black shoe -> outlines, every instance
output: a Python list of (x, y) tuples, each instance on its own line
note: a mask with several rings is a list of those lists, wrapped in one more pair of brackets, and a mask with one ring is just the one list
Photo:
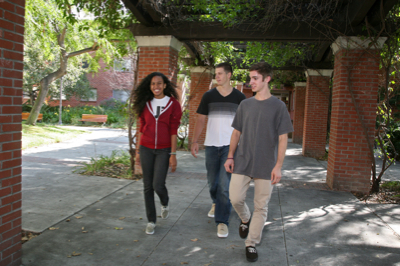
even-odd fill
[(246, 246), (246, 255), (247, 261), (252, 262), (256, 262), (258, 260), (258, 256), (256, 248), (252, 246), (248, 246), (247, 248)]
[(250, 220), (246, 223), (241, 222), (240, 226), (239, 227), (239, 233), (240, 237), (244, 239), (245, 238), (247, 238), (249, 231)]

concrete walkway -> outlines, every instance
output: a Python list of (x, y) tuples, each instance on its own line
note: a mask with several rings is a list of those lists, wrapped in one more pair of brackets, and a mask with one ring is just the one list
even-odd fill
[[(367, 205), (357, 200), (351, 193), (332, 191), (325, 185), (326, 163), (301, 156), (301, 146), (290, 143), (285, 161), (282, 182), (275, 187), (269, 207), (268, 220), (263, 232), (262, 243), (258, 246), (259, 260), (255, 263), (248, 263), (245, 258), (244, 241), (238, 236), (239, 217), (232, 211), (229, 228), (231, 234), (225, 239), (217, 238), (214, 220), (206, 216), (211, 204), (207, 186), (204, 164), (204, 152), (196, 159), (187, 152), (178, 152), (178, 168), (176, 173), (170, 173), (167, 180), (170, 197), (170, 216), (167, 220), (158, 219), (155, 235), (145, 235), (144, 229), (146, 224), (142, 182), (93, 176), (81, 176), (71, 172), (78, 163), (102, 155), (110, 155), (113, 150), (128, 150), (127, 132), (120, 130), (93, 128), (86, 128), (93, 133), (82, 135), (73, 140), (23, 151), (23, 199), (22, 209), (23, 229), (41, 233), (40, 235), (23, 244), (23, 265), (184, 265), (381, 265), (400, 265), (400, 205)], [(386, 178), (398, 178), (400, 174), (399, 167), (395, 166)], [(248, 192), (248, 203), (252, 208), (253, 187)]]

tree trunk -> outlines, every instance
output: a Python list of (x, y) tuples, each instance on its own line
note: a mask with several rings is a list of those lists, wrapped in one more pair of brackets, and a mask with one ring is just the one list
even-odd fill
[(54, 81), (60, 77), (64, 75), (65, 74), (61, 74), (57, 75), (56, 74), (60, 69), (58, 71), (50, 74), (42, 79), (39, 84), (39, 90), (38, 95), (35, 101), (29, 116), (26, 122), (26, 124), (31, 125), (36, 125), (36, 122), (40, 112), (41, 108), (43, 105), (47, 96), (49, 89), (49, 85)]
[(99, 49), (99, 45), (97, 45), (97, 42), (92, 45), (94, 46), (77, 51), (69, 53), (66, 52), (64, 42), (67, 29), (66, 26), (60, 33), (57, 38), (58, 38), (58, 44), (61, 48), (60, 61), (60, 68), (56, 71), (50, 74), (42, 79), (39, 84), (39, 92), (36, 100), (32, 109), (29, 117), (27, 120), (26, 124), (31, 125), (35, 125), (41, 109), (44, 103), (48, 93), (50, 84), (63, 76), (67, 73), (67, 67), (68, 59), (71, 57), (77, 56), (84, 53), (95, 51)]
[(380, 179), (375, 179), (372, 183), (371, 189), (370, 190), (370, 194), (377, 193), (379, 192), (380, 184), (381, 179), (379, 178)]

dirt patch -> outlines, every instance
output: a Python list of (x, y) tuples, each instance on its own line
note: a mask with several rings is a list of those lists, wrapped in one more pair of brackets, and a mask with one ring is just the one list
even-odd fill
[(365, 195), (361, 193), (353, 192), (351, 193), (355, 196), (361, 201), (363, 201), (367, 203), (371, 203), (390, 204), (400, 204), (400, 192), (398, 191), (393, 190), (389, 188), (383, 187), (386, 182), (382, 182), (380, 186), (379, 192), (369, 195)]

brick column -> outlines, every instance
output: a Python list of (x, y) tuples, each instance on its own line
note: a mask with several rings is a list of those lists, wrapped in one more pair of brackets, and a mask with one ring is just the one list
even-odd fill
[(307, 70), (306, 73), (307, 78), (305, 104), (303, 134), (303, 155), (308, 157), (319, 158), (325, 155), (326, 138), (327, 130), (327, 123), (330, 91), (329, 88), (330, 79), (333, 70)]
[(25, 5), (25, 1), (0, 1), (0, 203), (0, 265), (21, 265), (21, 165), (21, 129), (23, 61), (24, 23)]
[(292, 137), (293, 143), (300, 144), (302, 144), (303, 138), (304, 115), (305, 103), (306, 87), (306, 83), (304, 82), (296, 82), (294, 83), (295, 87), (294, 112), (294, 119), (293, 123), (294, 129), (293, 135)]
[[(373, 46), (369, 49), (366, 48), (372, 40), (362, 40), (357, 37), (346, 38), (340, 37), (332, 44), (332, 49), (335, 55), (334, 70), (334, 77), (332, 101), (331, 121), (327, 178), (327, 183), (331, 188), (340, 190), (367, 193), (370, 187), (371, 169), (372, 160), (368, 146), (368, 141), (372, 146), (374, 136), (377, 101), (377, 96), (379, 84), (379, 51), (387, 38), (379, 38), (377, 46)], [(349, 88), (348, 78), (350, 78), (351, 86), (355, 99), (356, 105), (359, 109), (361, 117), (368, 133), (368, 137), (366, 137), (350, 93)]]
[[(191, 86), (190, 90), (189, 111), (189, 148), (193, 138), (194, 129), (197, 116), (196, 112), (202, 98), (203, 94), (209, 90), (211, 86), (213, 80), (214, 70), (206, 67), (191, 67)], [(204, 149), (205, 134), (206, 130), (206, 126), (205, 126), (200, 136), (198, 141), (199, 149)]]
[(137, 42), (138, 50), (138, 79), (137, 84), (139, 84), (141, 80), (149, 74), (153, 72), (160, 72), (167, 76), (175, 85), (177, 82), (178, 67), (177, 63), (178, 59), (178, 54), (182, 43), (178, 41), (175, 37), (171, 36), (134, 36)]
[[(167, 76), (174, 84), (177, 84), (178, 64), (178, 53), (182, 44), (174, 36), (135, 36), (138, 47), (138, 60), (137, 75), (138, 79), (135, 84), (138, 84), (148, 75), (153, 72), (160, 72)], [(135, 174), (141, 174), (142, 170), (140, 164), (136, 163), (135, 166)], [(139, 130), (139, 123), (137, 123), (137, 130)]]

